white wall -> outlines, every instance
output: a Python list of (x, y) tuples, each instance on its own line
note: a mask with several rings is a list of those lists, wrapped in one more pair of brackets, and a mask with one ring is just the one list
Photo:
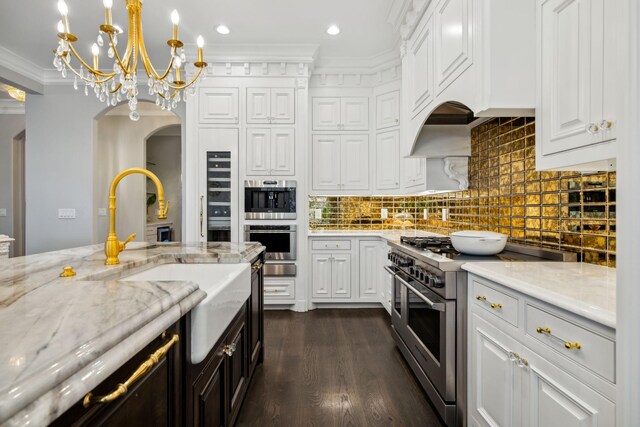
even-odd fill
[[(167, 220), (173, 222), (174, 241), (182, 241), (182, 223), (181, 219), (182, 205), (181, 151), (181, 140), (179, 134), (180, 130), (178, 127), (178, 136), (152, 136), (147, 141), (147, 168), (158, 176), (164, 187), (166, 201), (170, 202), (170, 209), (167, 216)], [(148, 209), (148, 222), (156, 222), (157, 218), (154, 215), (158, 208), (157, 202)], [(147, 192), (156, 192), (153, 182), (147, 182)]]
[[(114, 177), (121, 171), (128, 168), (147, 168), (145, 152), (146, 139), (158, 130), (164, 127), (181, 123), (178, 116), (155, 116), (142, 114), (139, 121), (133, 122), (125, 115), (104, 116), (97, 121), (97, 131), (94, 179), (94, 208), (93, 212), (97, 213), (99, 208), (108, 208), (108, 194), (110, 185)], [(119, 238), (123, 240), (132, 233), (137, 233), (136, 241), (144, 241), (146, 221), (146, 177), (137, 174), (126, 177), (117, 187), (117, 210), (116, 221)], [(96, 216), (94, 243), (102, 242), (106, 238), (108, 230), (108, 216)], [(115, 108), (122, 109), (129, 108), (125, 105)], [(178, 136), (178, 150), (180, 148)]]
[[(94, 209), (93, 187), (94, 153), (94, 141), (97, 134), (96, 118), (104, 112), (106, 106), (91, 96), (87, 97), (67, 86), (62, 87), (50, 86), (44, 95), (29, 95), (26, 105), (26, 130), (28, 140), (26, 150), (26, 220), (27, 238), (26, 253), (30, 254), (91, 244), (94, 237), (94, 223), (97, 213)], [(77, 209), (77, 220), (62, 220), (57, 218), (57, 211), (60, 207)], [(184, 118), (185, 105), (181, 103), (176, 113)], [(148, 99), (147, 95), (141, 95), (139, 99)]]
[[(6, 217), (0, 216), (0, 234), (4, 234), (13, 237), (14, 233), (13, 228), (14, 221), (13, 212), (13, 149), (14, 139), (19, 133), (25, 129), (25, 116), (12, 114), (8, 115), (0, 114), (0, 209), (6, 209), (7, 213)], [(10, 249), (13, 251), (13, 244)]]

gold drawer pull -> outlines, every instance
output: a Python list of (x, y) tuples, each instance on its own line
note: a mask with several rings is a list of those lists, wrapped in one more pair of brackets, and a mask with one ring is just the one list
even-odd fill
[(503, 305), (499, 303), (491, 303), (488, 301), (486, 296), (484, 296), (478, 295), (477, 297), (476, 295), (476, 300), (480, 301), (484, 301), (489, 302), (491, 308), (494, 309), (502, 309), (503, 307)]
[(94, 396), (92, 392), (90, 392), (83, 398), (83, 406), (87, 408), (94, 404), (101, 404), (108, 403), (117, 399), (128, 392), (128, 389), (137, 381), (150, 371), (167, 353), (173, 345), (179, 341), (179, 335), (175, 333), (168, 342), (150, 355), (148, 359), (142, 363), (134, 373), (123, 383), (118, 384), (115, 390), (109, 394), (102, 396)]
[(555, 335), (553, 335), (551, 329), (548, 327), (543, 328), (541, 327), (537, 327), (536, 332), (541, 334), (545, 334), (559, 340), (563, 342), (566, 349), (570, 350), (577, 349), (581, 349), (581, 344), (578, 342), (573, 342), (567, 341)]

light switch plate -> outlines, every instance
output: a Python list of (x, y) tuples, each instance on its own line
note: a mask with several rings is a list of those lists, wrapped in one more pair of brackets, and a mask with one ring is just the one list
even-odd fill
[(6, 217), (7, 215), (7, 209), (5, 208), (0, 208), (0, 217)]
[(58, 218), (61, 219), (75, 219), (76, 217), (76, 210), (73, 208), (59, 208), (58, 211)]
[(381, 218), (383, 219), (387, 219), (388, 217), (388, 209), (384, 208), (382, 208), (381, 211)]
[(445, 208), (443, 208), (442, 211), (442, 221), (447, 221), (448, 219), (448, 210)]
[(423, 209), (423, 219), (426, 220), (428, 219), (428, 211), (425, 207), (425, 209)]
[(107, 216), (107, 209), (105, 208), (99, 208), (98, 211), (98, 216), (103, 216), (101, 217)]
[(315, 219), (322, 219), (322, 209), (314, 209), (314, 213)]

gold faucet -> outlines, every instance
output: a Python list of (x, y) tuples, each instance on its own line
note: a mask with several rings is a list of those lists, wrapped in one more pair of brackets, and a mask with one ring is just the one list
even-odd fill
[(106, 265), (115, 265), (119, 264), (119, 253), (123, 251), (128, 243), (136, 237), (136, 233), (131, 234), (124, 242), (119, 241), (116, 231), (116, 190), (117, 186), (122, 179), (129, 175), (138, 173), (146, 176), (154, 182), (157, 188), (158, 194), (158, 219), (166, 219), (169, 208), (169, 202), (165, 205), (164, 190), (162, 184), (156, 175), (148, 170), (140, 168), (130, 168), (119, 173), (114, 179), (111, 184), (109, 192), (109, 231), (107, 239), (105, 243)]

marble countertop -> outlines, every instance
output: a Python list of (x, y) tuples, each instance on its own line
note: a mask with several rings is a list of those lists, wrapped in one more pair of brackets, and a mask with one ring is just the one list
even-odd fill
[[(47, 425), (106, 378), (161, 333), (204, 299), (206, 294), (191, 282), (119, 282), (118, 278), (162, 264), (173, 263), (228, 263), (249, 262), (265, 249), (258, 243), (161, 244), (130, 243), (120, 255), (121, 265), (105, 267), (103, 245), (95, 245), (5, 260), (0, 260), (0, 354), (0, 425), (16, 426), (27, 425), (34, 426)], [(63, 266), (72, 266), (78, 274), (74, 278), (59, 278)]]
[(463, 265), (462, 269), (568, 311), (612, 328), (616, 327), (616, 269), (584, 263), (572, 262), (471, 262)]
[(376, 237), (385, 239), (391, 242), (400, 243), (400, 236), (419, 237), (444, 237), (445, 235), (423, 231), (412, 229), (406, 230), (310, 230), (308, 234), (308, 238), (331, 237)]

